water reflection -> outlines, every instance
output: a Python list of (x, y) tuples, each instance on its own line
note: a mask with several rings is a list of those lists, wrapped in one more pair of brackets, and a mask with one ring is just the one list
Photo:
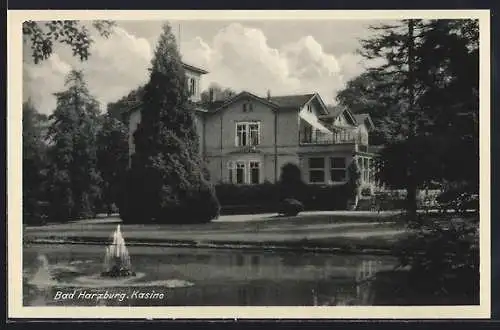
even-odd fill
[[(135, 286), (128, 285), (107, 287), (104, 282), (102, 286), (85, 287), (82, 283), (75, 280), (79, 276), (89, 276), (101, 270), (102, 246), (73, 246), (38, 245), (24, 248), (25, 290), (25, 305), (104, 305), (157, 306), (174, 305), (178, 306), (209, 305), (236, 306), (303, 306), (326, 305), (370, 305), (373, 299), (371, 280), (379, 270), (392, 267), (396, 262), (392, 258), (369, 256), (347, 256), (305, 253), (246, 252), (232, 250), (180, 249), (153, 247), (129, 247), (130, 257), (135, 269), (145, 275)], [(86, 301), (71, 299), (64, 301), (57, 301), (52, 298), (59, 291), (69, 292), (74, 290), (99, 293), (105, 292), (125, 292), (128, 298), (121, 301), (115, 299)], [(40, 290), (30, 282), (37, 270), (37, 257), (42, 253), (46, 255), (52, 275), (56, 280), (44, 295), (45, 299), (40, 299)], [(165, 292), (165, 299), (135, 299), (132, 295), (136, 290)], [(177, 279), (193, 284), (190, 286), (165, 286), (165, 281)]]

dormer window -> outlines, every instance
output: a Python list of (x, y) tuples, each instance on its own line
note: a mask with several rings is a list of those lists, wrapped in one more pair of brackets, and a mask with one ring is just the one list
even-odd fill
[(194, 96), (196, 93), (196, 82), (194, 78), (190, 78), (189, 81), (189, 94), (190, 96)]

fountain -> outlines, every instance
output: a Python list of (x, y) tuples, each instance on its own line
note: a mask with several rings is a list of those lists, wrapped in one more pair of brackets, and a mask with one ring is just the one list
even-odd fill
[(106, 277), (125, 277), (136, 276), (135, 272), (131, 271), (131, 263), (129, 254), (126, 246), (125, 241), (122, 235), (120, 225), (118, 225), (112, 236), (112, 244), (106, 247), (104, 264), (104, 270), (101, 274), (101, 276)]
[[(33, 287), (26, 291), (29, 298), (28, 305), (45, 305), (54, 303), (53, 295), (58, 292), (66, 293), (71, 292), (97, 292), (91, 290), (108, 290), (112, 292), (117, 289), (121, 290), (135, 288), (142, 290), (157, 291), (176, 288), (189, 287), (195, 285), (188, 281), (174, 278), (162, 279), (163, 274), (155, 273), (154, 268), (143, 264), (144, 269), (136, 273), (132, 268), (130, 256), (122, 234), (120, 225), (118, 225), (111, 236), (111, 242), (105, 249), (104, 263), (99, 258), (83, 260), (63, 259), (54, 258), (54, 262), (50, 263), (47, 257), (39, 251), (33, 266), (33, 272), (27, 271), (23, 278), (24, 282)], [(73, 302), (62, 300), (58, 303), (78, 304), (78, 300), (74, 298)], [(98, 300), (99, 304), (105, 303)]]
[(36, 263), (37, 261), (38, 268), (31, 281), (34, 285), (40, 289), (46, 289), (51, 286), (52, 280), (52, 276), (49, 269), (49, 265), (47, 257), (42, 254), (37, 256)]

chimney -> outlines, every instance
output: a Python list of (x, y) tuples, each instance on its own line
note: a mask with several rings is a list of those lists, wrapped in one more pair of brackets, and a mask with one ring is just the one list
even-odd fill
[(268, 88), (267, 93), (267, 100), (270, 100), (271, 96), (271, 92)]

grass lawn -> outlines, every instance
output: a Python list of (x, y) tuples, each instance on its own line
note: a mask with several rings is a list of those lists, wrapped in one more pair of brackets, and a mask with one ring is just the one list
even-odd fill
[[(186, 244), (190, 246), (207, 245), (222, 245), (263, 247), (267, 246), (296, 248), (303, 247), (357, 249), (367, 248), (384, 249), (390, 249), (393, 245), (405, 232), (403, 225), (395, 221), (394, 213), (350, 212), (333, 212), (306, 212), (296, 217), (277, 217), (271, 214), (243, 216), (223, 216), (216, 221), (206, 224), (184, 225), (152, 224), (121, 224), (121, 230), (128, 244)], [(85, 242), (96, 244), (103, 244), (107, 243), (112, 232), (120, 222), (119, 218), (87, 220), (63, 224), (52, 224), (34, 227), (24, 227), (24, 242), (30, 242), (44, 240), (63, 240)]]

